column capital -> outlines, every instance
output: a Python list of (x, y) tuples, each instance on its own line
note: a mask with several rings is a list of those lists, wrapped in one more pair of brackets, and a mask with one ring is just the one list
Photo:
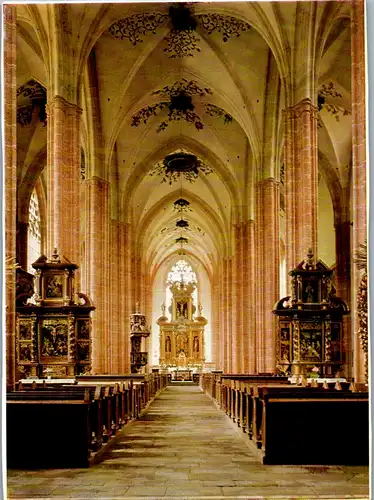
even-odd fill
[(61, 96), (56, 94), (52, 98), (48, 100), (46, 107), (47, 112), (47, 116), (50, 116), (53, 112), (54, 109), (61, 109), (65, 114), (72, 115), (76, 114), (81, 116), (83, 109), (76, 104), (70, 102)]
[(86, 185), (96, 185), (100, 187), (103, 187), (110, 186), (110, 182), (101, 178), (96, 176), (93, 176), (88, 179), (85, 180)]
[(281, 183), (279, 181), (272, 177), (268, 177), (268, 178), (257, 181), (256, 186), (259, 187), (263, 187), (270, 186), (279, 187)]
[(282, 113), (285, 119), (293, 119), (298, 118), (304, 113), (310, 113), (311, 117), (317, 119), (318, 115), (318, 109), (312, 102), (311, 98), (304, 98), (296, 104), (284, 109)]

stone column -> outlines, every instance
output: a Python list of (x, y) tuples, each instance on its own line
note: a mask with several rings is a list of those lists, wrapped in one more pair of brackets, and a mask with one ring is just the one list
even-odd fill
[(27, 266), (27, 262), (28, 254), (27, 256), (28, 248), (28, 229), (29, 225), (28, 222), (21, 221), (17, 221), (17, 257), (16, 259), (18, 264), (26, 271), (28, 271)]
[(131, 369), (130, 362), (131, 343), (130, 338), (130, 315), (132, 312), (131, 303), (132, 305), (132, 296), (130, 292), (132, 280), (131, 269), (131, 226), (127, 223), (121, 223), (120, 232), (120, 242), (122, 250), (122, 257), (120, 263), (120, 291), (121, 301), (123, 305), (122, 308), (121, 320), (123, 327), (121, 334), (121, 350), (122, 354), (121, 373), (130, 373)]
[[(352, 71), (351, 75), (352, 83), (352, 209), (353, 218), (352, 239), (352, 256), (367, 237), (367, 202), (366, 179), (366, 161), (365, 86), (365, 4), (363, 0), (353, 0), (351, 4), (351, 43)], [(357, 334), (359, 323), (357, 313), (357, 297), (361, 274), (356, 265), (352, 264), (352, 331), (354, 355), (354, 377), (357, 382), (363, 382), (365, 378), (365, 357), (360, 344), (360, 340)]]
[(347, 221), (340, 221), (335, 224), (335, 237), (336, 259), (336, 264), (335, 275), (337, 296), (341, 297), (345, 301), (350, 305), (350, 275), (351, 271), (350, 252), (351, 228), (351, 222)]
[(258, 287), (256, 281), (255, 237), (255, 225), (254, 221), (250, 220), (245, 223), (243, 233), (243, 301), (242, 305), (243, 309), (243, 344), (242, 349), (243, 365), (243, 372), (248, 373), (256, 373), (256, 338), (257, 334), (256, 321), (256, 291)]
[(242, 319), (243, 315), (242, 308), (242, 296), (243, 274), (243, 263), (242, 248), (243, 228), (241, 223), (234, 226), (235, 252), (233, 260), (232, 273), (232, 300), (233, 304), (232, 313), (232, 369), (233, 373), (240, 373), (242, 369), (241, 366), (242, 344), (243, 338), (243, 328)]
[(216, 282), (215, 279), (212, 284), (211, 314), (211, 334), (212, 364), (213, 362), (218, 370), (220, 366), (219, 339), (220, 328), (219, 313), (219, 303), (220, 301), (219, 286)]
[(120, 223), (115, 220), (111, 220), (110, 235), (111, 260), (110, 273), (110, 316), (109, 335), (110, 361), (109, 372), (112, 374), (116, 374), (120, 373), (121, 355), (120, 342), (121, 320), (120, 318), (122, 307), (120, 295), (120, 288), (125, 284), (120, 282), (120, 262), (122, 255), (120, 241)]
[(47, 221), (47, 256), (51, 255), (54, 248), (58, 249), (60, 255), (63, 255), (75, 264), (79, 265), (80, 231), (80, 211), (79, 207), (80, 197), (79, 193), (80, 181), (80, 165), (81, 161), (80, 142), (80, 133), (81, 109), (75, 104), (67, 102), (62, 96), (54, 95), (47, 104), (48, 148), (47, 177), (48, 198)]
[(258, 256), (258, 278), (257, 285), (261, 290), (258, 292), (260, 300), (256, 303), (260, 310), (259, 317), (262, 326), (257, 331), (262, 337), (260, 344), (259, 360), (259, 371), (272, 372), (276, 372), (276, 319), (272, 312), (274, 305), (279, 298), (279, 195), (279, 183), (270, 178), (257, 183), (257, 189), (258, 211), (257, 218), (259, 241), (261, 255)]
[(284, 111), (285, 129), (285, 201), (286, 223), (286, 261), (287, 269), (292, 269), (304, 259), (310, 247), (314, 254), (318, 258), (317, 247), (318, 188), (317, 123), (317, 109), (312, 103), (310, 99), (306, 98)]
[(230, 310), (229, 297), (229, 269), (230, 259), (224, 258), (221, 265), (221, 279), (220, 283), (221, 289), (221, 314), (220, 337), (222, 369), (226, 372), (228, 372), (230, 368), (231, 346), (231, 337), (229, 329), (229, 314)]
[(5, 319), (6, 376), (6, 391), (14, 390), (16, 361), (15, 344), (16, 315), (15, 306), (15, 270), (8, 267), (16, 262), (16, 224), (17, 202), (17, 158), (16, 153), (17, 149), (16, 120), (16, 5), (3, 5), (4, 20), (3, 18), (4, 33), (3, 46), (4, 92), (4, 154), (5, 166), (4, 171), (5, 193), (5, 249), (6, 267), (5, 304), (6, 308)]
[(109, 325), (109, 268), (110, 264), (109, 255), (109, 184), (105, 181), (96, 177), (86, 180), (87, 195), (86, 252), (88, 262), (87, 277), (88, 293), (96, 308), (92, 315), (92, 373), (109, 373), (109, 339), (108, 335)]

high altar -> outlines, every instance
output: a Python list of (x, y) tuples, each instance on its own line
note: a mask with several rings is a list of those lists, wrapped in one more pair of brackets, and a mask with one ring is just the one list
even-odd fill
[(188, 369), (200, 370), (204, 362), (204, 328), (208, 321), (202, 315), (202, 308), (200, 304), (198, 308), (198, 316), (195, 316), (196, 307), (193, 303), (192, 294), (195, 288), (195, 283), (185, 283), (183, 281), (170, 283), (170, 289), (172, 293), (172, 298), (169, 310), (171, 317), (171, 321), (165, 314), (165, 306), (162, 307), (162, 316), (158, 319), (157, 323), (160, 327), (160, 365), (166, 368), (175, 368), (179, 370)]

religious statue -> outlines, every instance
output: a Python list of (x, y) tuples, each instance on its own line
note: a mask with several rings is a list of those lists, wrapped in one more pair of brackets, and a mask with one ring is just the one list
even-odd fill
[(198, 351), (199, 353), (199, 341), (198, 336), (194, 336), (193, 343), (193, 351), (197, 353)]
[(170, 336), (167, 336), (165, 340), (165, 352), (170, 353), (171, 351), (171, 343)]
[(162, 303), (161, 308), (162, 312), (162, 316), (165, 316), (165, 312), (166, 308), (164, 303)]
[(177, 319), (178, 318), (182, 317), (187, 318), (187, 303), (179, 302), (177, 304), (176, 315)]
[(314, 290), (310, 284), (308, 284), (305, 290), (306, 294), (306, 302), (310, 303), (314, 301), (313, 295), (314, 291)]

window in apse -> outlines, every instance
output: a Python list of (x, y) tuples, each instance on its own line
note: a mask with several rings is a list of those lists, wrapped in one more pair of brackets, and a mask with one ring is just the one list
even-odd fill
[(32, 268), (32, 264), (40, 257), (41, 253), (41, 224), (39, 206), (38, 198), (35, 189), (34, 189), (30, 198), (29, 211), (28, 239), (27, 267), (29, 272), (34, 274), (35, 270)]
[(168, 274), (167, 283), (166, 294), (167, 314), (170, 320), (171, 315), (168, 310), (169, 305), (170, 306), (172, 298), (172, 294), (169, 287), (174, 283), (193, 284), (196, 286), (192, 294), (193, 301), (193, 305), (196, 307), (198, 303), (197, 280), (196, 273), (192, 271), (192, 267), (185, 260), (181, 259), (173, 266), (171, 270)]

